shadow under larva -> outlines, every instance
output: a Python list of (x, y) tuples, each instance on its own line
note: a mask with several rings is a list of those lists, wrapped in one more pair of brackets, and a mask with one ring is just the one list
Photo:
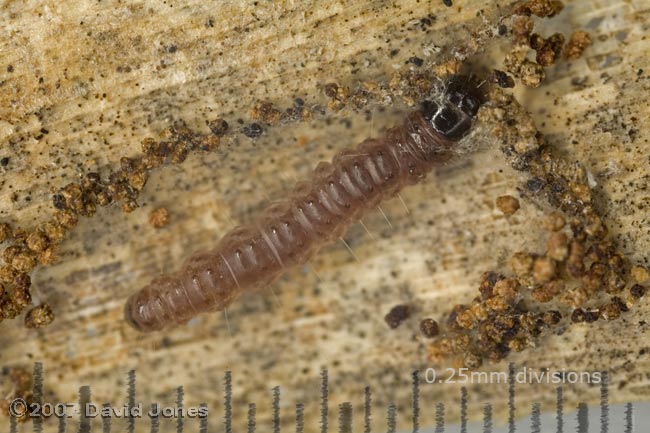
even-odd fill
[(466, 151), (459, 143), (471, 130), (475, 116), (486, 98), (480, 83), (468, 76), (457, 75), (451, 77), (434, 96), (424, 101), (419, 109), (408, 113), (402, 124), (389, 129), (382, 137), (366, 139), (357, 146), (344, 149), (329, 162), (321, 162), (307, 181), (298, 182), (287, 199), (271, 204), (254, 223), (238, 227), (226, 234), (213, 250), (193, 253), (178, 272), (157, 278), (129, 298), (125, 306), (125, 320), (138, 330), (146, 333), (182, 324), (200, 313), (224, 309), (245, 292), (266, 287), (288, 268), (306, 262), (323, 246), (340, 238), (351, 224), (383, 200), (393, 196), (403, 188), (421, 181), (433, 168)]

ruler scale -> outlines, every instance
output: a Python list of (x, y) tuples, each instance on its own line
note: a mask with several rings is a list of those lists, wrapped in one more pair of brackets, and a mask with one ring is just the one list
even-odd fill
[(302, 403), (297, 403), (296, 406), (296, 433), (303, 433), (304, 431), (304, 404)]
[(226, 433), (232, 433), (232, 371), (226, 371), (224, 375), (224, 427)]
[[(555, 387), (555, 423), (554, 430), (558, 433), (565, 433), (573, 419), (577, 433), (595, 433), (597, 427), (600, 433), (635, 433), (634, 408), (632, 403), (625, 403), (621, 419), (617, 422), (615, 412), (610, 412), (610, 374), (602, 370), (599, 386), (599, 404), (591, 408), (584, 402), (577, 404), (575, 417), (566, 424), (564, 415), (565, 409), (565, 386)], [(422, 372), (416, 370), (411, 372), (411, 417), (402, 419), (403, 411), (398, 412), (395, 402), (390, 402), (385, 409), (385, 431), (389, 433), (422, 433), (422, 410), (434, 410), (434, 426), (427, 428), (426, 432), (444, 433), (447, 428), (445, 421), (448, 402), (427, 402), (423, 400), (422, 387)], [(136, 370), (127, 372), (125, 412), (120, 416), (126, 419), (126, 433), (135, 433), (137, 418), (149, 417), (149, 432), (157, 433), (161, 432), (161, 417), (170, 418), (162, 414), (160, 403), (151, 403), (147, 412), (143, 414), (142, 403), (136, 403)], [(338, 410), (336, 426), (339, 433), (355, 433), (354, 418), (355, 406), (361, 408), (363, 433), (372, 433), (373, 396), (371, 387), (363, 386), (363, 401), (343, 401), (336, 406)], [(84, 385), (78, 388), (78, 409), (89, 407), (100, 411), (101, 433), (112, 433), (112, 422), (118, 409), (108, 402), (101, 404), (98, 409), (92, 402), (90, 385)], [(328, 369), (320, 371), (320, 394), (318, 402), (319, 426), (313, 426), (322, 433), (330, 432), (329, 409), (331, 395)], [(185, 388), (179, 385), (175, 390), (174, 411), (175, 433), (189, 433), (196, 430), (196, 424), (189, 424), (189, 411), (196, 408), (188, 407), (185, 401)], [(216, 431), (227, 433), (239, 431), (233, 424), (234, 396), (232, 371), (225, 371), (223, 378), (223, 430)], [(508, 366), (507, 383), (507, 429), (508, 433), (516, 433), (516, 384), (514, 363)], [(282, 433), (281, 387), (277, 385), (270, 389), (271, 433)], [(474, 433), (468, 429), (470, 391), (463, 385), (459, 390), (459, 423), (453, 427), (453, 432)], [(553, 426), (545, 424), (541, 402), (531, 402), (526, 432), (534, 433), (547, 432)], [(39, 403), (44, 407), (44, 370), (42, 362), (35, 362), (32, 375), (32, 396), (30, 402)], [(482, 423), (478, 428), (484, 433), (494, 433), (494, 402), (485, 402), (482, 407)], [(296, 433), (316, 431), (306, 426), (306, 404), (297, 401), (294, 416)], [(76, 433), (92, 433), (92, 419), (99, 414), (90, 415), (84, 410), (79, 410)], [(198, 433), (209, 433), (209, 415), (207, 402), (198, 405)], [(257, 432), (257, 404), (250, 402), (247, 409), (245, 431), (251, 433)], [(51, 413), (57, 421), (57, 433), (65, 433), (70, 414)], [(19, 419), (13, 416), (8, 416), (8, 433), (23, 433)], [(33, 416), (31, 430), (35, 433), (44, 433), (44, 416)], [(594, 416), (599, 412), (599, 418), (589, 418), (590, 410)], [(62, 405), (69, 408), (74, 406), (70, 404)], [(266, 426), (261, 431), (270, 431)]]
[(247, 433), (255, 433), (256, 427), (256, 404), (254, 403), (250, 403), (248, 408), (247, 417)]
[[(184, 390), (182, 386), (181, 386), (176, 389), (176, 407), (179, 411), (180, 414), (184, 407)], [(176, 416), (176, 433), (183, 433), (184, 429), (184, 416)]]
[(483, 415), (483, 433), (492, 433), (492, 407), (490, 403), (486, 403), (484, 406)]
[(111, 422), (112, 418), (109, 416), (107, 416), (105, 411), (111, 409), (111, 404), (109, 403), (104, 403), (102, 406), (103, 411), (102, 412), (102, 433), (110, 433), (111, 431)]
[(353, 410), (351, 402), (345, 402), (339, 405), (339, 433), (353, 433), (352, 424)]

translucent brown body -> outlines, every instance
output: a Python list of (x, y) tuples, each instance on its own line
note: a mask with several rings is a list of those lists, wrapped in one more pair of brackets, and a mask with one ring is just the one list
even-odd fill
[(475, 86), (469, 88), (471, 81), (457, 77), (450, 82), (440, 101), (426, 101), (420, 110), (410, 112), (402, 125), (392, 128), (381, 138), (365, 140), (355, 148), (342, 151), (329, 162), (320, 162), (309, 182), (299, 182), (289, 198), (268, 207), (254, 224), (239, 227), (226, 234), (213, 250), (196, 253), (189, 258), (179, 272), (157, 278), (127, 300), (124, 318), (139, 331), (153, 331), (185, 323), (199, 313), (224, 309), (244, 292), (266, 287), (290, 267), (307, 262), (322, 246), (339, 239), (351, 224), (360, 219), (365, 211), (375, 208), (379, 202), (394, 195), (405, 186), (417, 183), (434, 167), (448, 160), (454, 153), (455, 143), (468, 132), (482, 98)]

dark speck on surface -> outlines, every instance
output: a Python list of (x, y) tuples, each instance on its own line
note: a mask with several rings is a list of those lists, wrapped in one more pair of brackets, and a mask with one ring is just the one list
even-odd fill
[(410, 306), (406, 305), (397, 305), (392, 308), (388, 314), (384, 318), (386, 322), (391, 329), (395, 329), (405, 320), (411, 315), (412, 310)]

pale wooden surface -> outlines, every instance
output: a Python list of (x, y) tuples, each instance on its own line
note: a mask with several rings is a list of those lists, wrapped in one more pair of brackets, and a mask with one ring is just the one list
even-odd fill
[[(52, 326), (39, 331), (24, 329), (20, 320), (0, 324), (3, 366), (30, 365), (35, 359), (45, 362), (47, 388), (60, 400), (74, 401), (78, 385), (91, 384), (95, 401), (121, 404), (126, 371), (138, 369), (138, 395), (146, 402), (158, 397), (171, 404), (173, 387), (185, 385), (188, 406), (204, 400), (220, 416), (223, 371), (234, 371), (235, 418), (241, 422), (248, 402), (257, 402), (259, 420), (269, 418), (271, 387), (283, 385), (283, 421), (290, 425), (294, 403), (304, 401), (308, 420), (318, 413), (319, 369), (329, 368), (333, 428), (338, 403), (354, 401), (355, 425), (361, 426), (363, 386), (373, 386), (376, 421), (381, 425), (387, 402), (398, 403), (401, 428), (409, 428), (410, 371), (428, 364), (417, 331), (418, 317), (439, 317), (451, 304), (470, 300), (483, 270), (504, 267), (504, 259), (515, 250), (544, 248), (535, 220), (543, 214), (528, 201), (514, 217), (504, 218), (493, 206), (495, 196), (515, 192), (520, 176), (508, 167), (488, 135), (483, 151), (466, 162), (446, 168), (402, 194), (411, 214), (395, 199), (382, 206), (394, 226), (391, 230), (377, 211), (364, 220), (375, 240), (357, 224), (346, 237), (360, 261), (356, 262), (341, 244), (326, 248), (312, 264), (321, 281), (308, 268), (291, 271), (273, 287), (278, 300), (268, 291), (240, 301), (229, 310), (230, 334), (222, 315), (203, 316), (187, 327), (156, 335), (138, 335), (121, 320), (124, 298), (162, 270), (175, 268), (190, 251), (210, 246), (237, 222), (248, 221), (271, 199), (279, 197), (320, 160), (391, 125), (398, 116), (391, 109), (368, 116), (344, 112), (311, 122), (275, 127), (253, 144), (247, 138), (209, 154), (193, 154), (180, 166), (161, 168), (151, 177), (136, 211), (126, 216), (116, 207), (101, 210), (91, 219), (83, 219), (64, 244), (61, 262), (33, 273), (35, 298), (51, 303), (58, 317)], [(0, 187), (0, 218), (29, 227), (51, 216), (50, 193), (91, 169), (106, 173), (125, 155), (136, 155), (142, 138), (156, 135), (174, 119), (206, 132), (205, 122), (221, 114), (229, 120), (248, 119), (247, 109), (260, 98), (287, 108), (298, 95), (311, 103), (325, 103), (319, 86), (332, 81), (353, 86), (362, 79), (385, 80), (410, 57), (433, 53), (432, 46), (450, 47), (467, 40), (467, 29), (477, 26), (476, 12), (482, 8), (489, 19), (497, 13), (491, 2), (456, 1), (453, 8), (426, 2), (355, 2), (353, 6), (330, 0), (315, 2), (205, 4), (201, 2), (120, 4), (85, 2), (62, 6), (58, 2), (4, 3), (0, 9), (2, 60), (0, 76), (0, 156), (12, 156)], [(565, 150), (567, 159), (583, 161), (596, 178), (599, 206), (630, 260), (648, 265), (649, 83), (648, 1), (576, 1), (547, 25), (569, 34), (575, 27), (589, 29), (596, 41), (582, 59), (551, 68), (544, 87), (516, 92), (552, 144)], [(621, 388), (611, 393), (612, 400), (649, 399), (647, 338), (649, 305), (643, 303), (619, 322), (573, 327), (562, 335), (544, 338), (537, 349), (509, 358), (521, 365), (579, 370), (608, 368)], [(474, 410), (488, 397), (500, 411), (508, 387), (475, 385), (468, 390)], [(382, 318), (394, 304), (418, 304), (418, 312), (397, 330), (389, 330)], [(458, 385), (422, 386), (423, 401), (457, 400)], [(147, 223), (148, 211), (162, 205), (171, 210), (172, 224), (158, 232)], [(522, 408), (535, 398), (550, 404), (554, 399), (551, 386), (521, 389)], [(598, 389), (565, 390), (570, 402), (598, 399)], [(430, 13), (438, 16), (427, 34), (415, 23)], [(433, 424), (433, 410), (422, 411), (422, 425)], [(497, 42), (489, 50), (494, 59), (504, 58)], [(571, 84), (573, 78), (586, 79), (584, 90)], [(39, 141), (34, 138), (44, 126), (50, 133)], [(131, 66), (130, 73), (116, 73), (117, 66)], [(352, 121), (349, 129), (341, 125), (340, 118)]]

